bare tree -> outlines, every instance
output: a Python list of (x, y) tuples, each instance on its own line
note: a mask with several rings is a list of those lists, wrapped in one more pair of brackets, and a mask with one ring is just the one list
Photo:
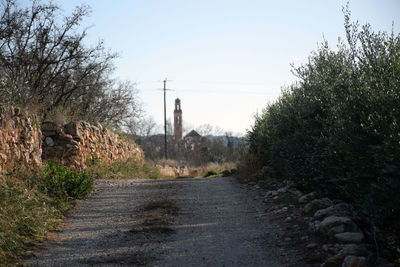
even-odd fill
[(128, 131), (131, 135), (139, 137), (143, 137), (145, 138), (150, 136), (156, 134), (161, 127), (161, 126), (157, 124), (157, 123), (152, 116), (147, 116), (149, 117), (142, 117), (138, 119), (132, 119), (126, 126)]
[(205, 136), (211, 135), (213, 131), (213, 126), (209, 124), (203, 124), (199, 126), (196, 129), (196, 130), (200, 135)]
[(113, 61), (117, 55), (106, 50), (102, 41), (92, 47), (85, 46), (83, 42), (87, 34), (87, 30), (79, 30), (80, 23), (90, 12), (90, 8), (84, 5), (76, 7), (70, 16), (64, 16), (61, 12), (59, 7), (52, 2), (44, 3), (38, 0), (33, 0), (30, 8), (19, 7), (16, 0), (0, 0), (0, 70), (7, 85), (8, 91), (3, 90), (1, 96), (4, 101), (35, 109), (44, 117), (55, 108), (62, 108), (69, 111), (76, 116), (108, 123), (115, 127), (120, 127), (128, 119), (136, 116), (139, 109), (133, 84), (119, 82), (110, 78), (114, 68)]

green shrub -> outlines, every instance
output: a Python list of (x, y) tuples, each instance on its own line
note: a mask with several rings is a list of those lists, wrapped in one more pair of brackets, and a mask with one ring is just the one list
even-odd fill
[(297, 83), (284, 90), (280, 98), (274, 103), (268, 105), (261, 115), (256, 116), (254, 125), (247, 135), (249, 150), (263, 165), (271, 165), (283, 176), (310, 190), (317, 190), (332, 197), (344, 199), (353, 203), (369, 217), (373, 225), (380, 226), (388, 235), (400, 237), (400, 232), (400, 152), (400, 35), (389, 34), (382, 32), (374, 33), (368, 24), (359, 29), (356, 23), (350, 23), (348, 10), (345, 16), (345, 25), (348, 43), (340, 42), (336, 50), (331, 50), (326, 42), (309, 57), (308, 63), (293, 70), (299, 79)]
[(79, 174), (70, 170), (62, 165), (56, 162), (48, 161), (44, 166), (39, 175), (37, 179), (38, 187), (41, 191), (47, 194), (52, 197), (65, 199), (64, 198), (78, 199), (83, 198), (91, 192), (93, 185), (93, 179), (88, 176), (86, 172)]

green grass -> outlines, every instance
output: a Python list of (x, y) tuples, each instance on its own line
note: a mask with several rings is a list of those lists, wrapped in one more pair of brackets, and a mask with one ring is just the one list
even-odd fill
[(43, 238), (46, 230), (54, 228), (55, 218), (59, 216), (58, 210), (51, 206), (51, 199), (36, 189), (28, 189), (26, 185), (4, 180), (0, 180), (0, 240), (0, 265), (4, 265), (13, 263), (17, 260), (17, 256), (24, 250), (25, 244), (36, 241)]
[[(99, 160), (91, 160), (83, 173), (77, 173), (62, 165), (51, 161), (44, 163), (42, 168), (35, 173), (31, 173), (25, 168), (16, 163), (10, 164), (8, 171), (3, 171), (4, 175), (0, 177), (0, 266), (17, 264), (21, 255), (33, 244), (45, 240), (47, 232), (56, 230), (58, 224), (66, 213), (74, 204), (76, 199), (81, 199), (88, 195), (92, 190), (94, 179), (100, 178), (105, 179), (146, 178), (155, 179), (160, 177), (160, 171), (149, 163), (143, 163), (132, 160), (114, 162), (109, 164)], [(168, 206), (159, 207), (165, 212), (169, 212), (172, 208)]]
[(86, 172), (89, 176), (95, 179), (130, 179), (135, 178), (152, 179), (156, 179), (160, 178), (160, 172), (158, 168), (147, 162), (142, 163), (133, 159), (129, 159), (126, 161), (116, 161), (112, 163), (108, 163), (104, 161), (93, 158), (87, 162), (88, 168), (87, 166)]
[(91, 192), (93, 181), (87, 174), (78, 174), (59, 164), (52, 162), (48, 162), (43, 165), (42, 169), (35, 173), (31, 173), (21, 168), (14, 169), (6, 175), (0, 178), (0, 265), (10, 265), (18, 263), (19, 258), (29, 246), (37, 242), (44, 240), (47, 232), (55, 230), (62, 217), (74, 204), (76, 198), (82, 198)]

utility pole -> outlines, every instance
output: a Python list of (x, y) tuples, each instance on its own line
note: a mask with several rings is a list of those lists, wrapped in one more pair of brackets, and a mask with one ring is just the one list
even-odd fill
[(166, 91), (172, 89), (167, 89), (166, 86), (167, 81), (171, 81), (172, 80), (167, 80), (167, 78), (166, 78), (162, 81), (164, 85), (163, 88), (164, 89), (159, 89), (164, 91), (164, 155), (166, 160), (168, 157), (167, 140), (167, 127), (166, 110)]
[(166, 110), (166, 86), (167, 78), (165, 78), (163, 82), (164, 84), (163, 90), (164, 92), (164, 134), (164, 153), (165, 159), (168, 159), (167, 146), (167, 127)]

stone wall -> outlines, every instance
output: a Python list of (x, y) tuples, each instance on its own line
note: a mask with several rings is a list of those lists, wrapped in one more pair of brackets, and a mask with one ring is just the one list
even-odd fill
[(0, 174), (8, 168), (12, 168), (15, 163), (22, 164), (32, 170), (39, 168), (41, 165), (41, 156), (42, 152), (41, 141), (42, 136), (41, 134), (39, 121), (36, 115), (28, 114), (20, 109), (9, 106), (0, 106)]
[(43, 160), (53, 160), (59, 162), (76, 170), (81, 171), (86, 167), (86, 160), (92, 157), (110, 162), (117, 160), (127, 160), (129, 157), (139, 161), (144, 161), (144, 154), (141, 148), (134, 143), (124, 139), (109, 130), (104, 128), (100, 125), (95, 126), (84, 122), (76, 122), (63, 125), (58, 125), (49, 121), (45, 121), (40, 125), (39, 120), (36, 115), (29, 114), (19, 108), (8, 106), (0, 106), (0, 175), (8, 168), (12, 168), (16, 164), (21, 164), (32, 170), (38, 169), (41, 165)]
[(137, 145), (122, 138), (118, 135), (103, 127), (99, 124), (95, 126), (82, 121), (69, 123), (61, 126), (49, 121), (44, 121), (41, 126), (43, 137), (43, 153), (42, 158), (45, 160), (55, 160), (80, 171), (85, 168), (87, 159), (91, 159), (92, 157), (110, 162), (117, 160), (126, 160), (130, 157), (140, 161), (144, 161), (144, 154), (141, 148)]

